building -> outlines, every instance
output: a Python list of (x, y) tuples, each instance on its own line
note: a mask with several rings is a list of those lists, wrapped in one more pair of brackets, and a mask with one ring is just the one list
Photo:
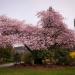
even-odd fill
[(29, 52), (26, 47), (23, 46), (25, 45), (17, 45), (13, 46), (13, 48), (16, 53), (20, 53), (21, 55), (21, 53), (25, 53)]

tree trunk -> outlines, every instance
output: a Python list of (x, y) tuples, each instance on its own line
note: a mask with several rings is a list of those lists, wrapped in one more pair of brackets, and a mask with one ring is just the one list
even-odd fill
[(26, 47), (28, 51), (32, 53), (32, 50), (25, 44), (24, 43), (24, 47)]

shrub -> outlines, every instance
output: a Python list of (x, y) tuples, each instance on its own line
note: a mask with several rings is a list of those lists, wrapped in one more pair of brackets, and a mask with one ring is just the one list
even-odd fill
[(70, 55), (74, 60), (75, 58), (75, 51), (71, 52), (70, 51)]
[(24, 64), (32, 64), (32, 54), (28, 52), (26, 53), (24, 53), (23, 58)]
[(71, 59), (71, 65), (75, 65), (75, 51), (71, 51), (73, 52), (69, 52)]
[(17, 53), (15, 53), (13, 57), (13, 59), (15, 63), (16, 64), (20, 64), (21, 62), (21, 54)]
[(34, 59), (34, 63), (37, 64), (43, 64), (44, 63), (45, 64), (46, 63), (45, 60), (50, 57), (49, 51), (47, 50), (43, 50), (45, 49), (41, 50), (34, 50), (32, 54)]
[(10, 47), (2, 48), (1, 46), (0, 51), (0, 61), (1, 63), (8, 62), (11, 60), (12, 54), (12, 48)]
[(54, 49), (53, 52), (53, 56), (52, 57), (54, 61), (53, 63), (57, 64), (66, 65), (64, 64), (69, 64), (70, 63), (70, 59), (69, 50), (62, 48), (57, 48), (59, 49)]

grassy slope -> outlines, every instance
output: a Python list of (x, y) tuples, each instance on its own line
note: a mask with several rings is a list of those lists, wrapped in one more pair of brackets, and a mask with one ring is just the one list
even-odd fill
[(19, 67), (21, 68), (18, 67), (16, 68), (0, 68), (0, 75), (75, 75), (75, 68), (74, 67), (60, 68), (55, 68), (57, 69), (51, 68), (53, 69), (49, 68), (42, 68), (38, 67), (40, 68), (37, 68), (33, 67), (35, 68), (28, 67), (24, 68), (26, 67)]

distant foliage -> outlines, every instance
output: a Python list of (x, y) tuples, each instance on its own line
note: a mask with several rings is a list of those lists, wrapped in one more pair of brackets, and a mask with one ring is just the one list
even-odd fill
[(62, 65), (66, 65), (70, 64), (71, 58), (69, 54), (69, 50), (61, 48), (57, 48), (59, 49), (54, 49), (53, 51), (54, 55), (53, 58), (54, 62), (53, 63)]
[(24, 64), (33, 64), (32, 61), (33, 60), (32, 55), (31, 53), (25, 53), (23, 56), (23, 60)]
[(6, 48), (0, 47), (0, 63), (2, 63), (11, 62), (12, 60), (12, 47), (7, 46)]

